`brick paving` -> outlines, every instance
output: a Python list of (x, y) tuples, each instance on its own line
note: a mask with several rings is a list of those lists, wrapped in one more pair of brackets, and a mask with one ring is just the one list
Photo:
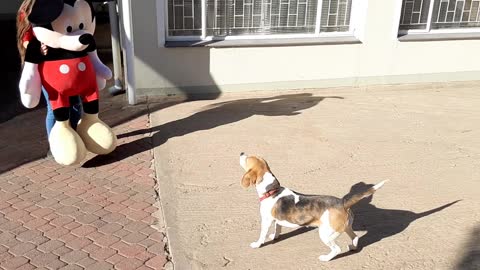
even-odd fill
[[(168, 260), (165, 250), (166, 241), (162, 217), (159, 213), (152, 151), (148, 141), (149, 134), (120, 136), (119, 145), (134, 141), (145, 137), (141, 144), (135, 145), (137, 149), (130, 155), (127, 148), (106, 157), (93, 159), (91, 153), (87, 158), (87, 162), (80, 166), (65, 167), (57, 165), (51, 157), (45, 157), (47, 145), (44, 127), (44, 109), (38, 109), (18, 116), (0, 126), (0, 268), (7, 269), (163, 269)], [(128, 133), (135, 130), (149, 128), (148, 105), (127, 106), (123, 96), (112, 97), (104, 96), (102, 100), (102, 109), (101, 118), (113, 127), (117, 134)], [(116, 155), (123, 156), (118, 161)]]

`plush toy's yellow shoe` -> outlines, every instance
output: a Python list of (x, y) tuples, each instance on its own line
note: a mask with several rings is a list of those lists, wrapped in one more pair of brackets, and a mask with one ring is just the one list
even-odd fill
[(86, 149), (84, 144), (82, 140), (78, 134), (72, 129), (68, 120), (65, 121), (56, 121), (56, 122), (51, 131), (49, 137), (50, 150), (56, 162), (62, 165), (72, 165), (77, 164), (84, 160), (86, 156)]
[(76, 130), (79, 135), (82, 139), (87, 149), (91, 152), (96, 154), (103, 155), (107, 154), (113, 151), (116, 147), (116, 143), (117, 139), (111, 128), (98, 118), (98, 114), (90, 114), (84, 113), (78, 125)]

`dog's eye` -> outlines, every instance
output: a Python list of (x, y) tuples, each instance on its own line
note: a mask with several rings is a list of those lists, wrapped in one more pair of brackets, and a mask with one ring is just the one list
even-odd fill
[(84, 24), (82, 23), (80, 23), (79, 28), (81, 31), (84, 27)]
[(68, 26), (66, 29), (68, 33), (71, 33), (73, 29), (72, 26)]

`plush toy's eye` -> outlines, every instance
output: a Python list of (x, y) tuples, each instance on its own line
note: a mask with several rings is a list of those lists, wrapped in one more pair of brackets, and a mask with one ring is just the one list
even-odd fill
[(68, 33), (72, 32), (73, 29), (72, 26), (68, 26), (66, 29)]
[(81, 31), (84, 27), (84, 24), (82, 23), (80, 23), (79, 28)]

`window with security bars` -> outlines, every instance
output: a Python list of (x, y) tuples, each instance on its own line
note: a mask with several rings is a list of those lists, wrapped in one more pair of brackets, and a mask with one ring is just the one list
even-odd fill
[(404, 0), (403, 3), (400, 25), (400, 31), (405, 32), (412, 31), (424, 32), (448, 29), (454, 31), (460, 29), (465, 29), (480, 28), (480, 0)]
[(352, 0), (168, 0), (168, 37), (173, 38), (195, 38), (240, 36), (263, 35), (296, 34), (318, 35), (327, 32), (349, 32)]

